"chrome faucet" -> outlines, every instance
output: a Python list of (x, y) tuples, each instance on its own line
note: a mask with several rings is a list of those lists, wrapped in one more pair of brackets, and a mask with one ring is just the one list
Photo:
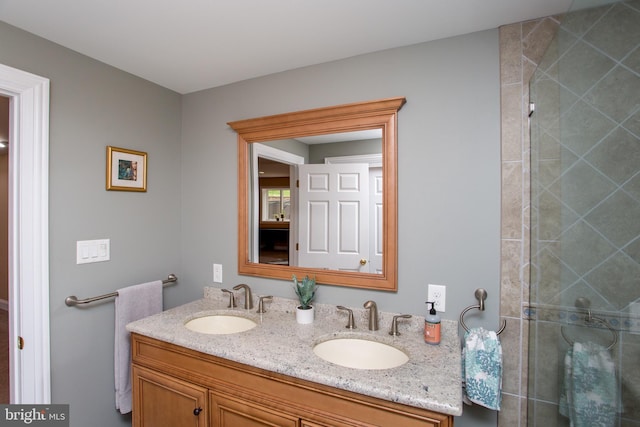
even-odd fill
[(346, 307), (342, 306), (337, 306), (338, 309), (348, 311), (348, 322), (346, 326), (347, 329), (356, 329), (353, 312), (352, 310)]
[(266, 313), (266, 311), (264, 308), (264, 300), (269, 300), (273, 298), (273, 296), (261, 296), (259, 297), (257, 313)]
[(379, 329), (378, 324), (378, 315), (377, 306), (375, 302), (371, 300), (364, 303), (364, 308), (369, 310), (368, 327), (370, 331), (375, 331)]
[(222, 289), (223, 294), (224, 293), (228, 293), (229, 295), (229, 303), (227, 307), (230, 308), (236, 308), (235, 296), (233, 292), (229, 290), (225, 289)]
[(234, 285), (233, 290), (235, 290), (244, 289), (245, 293), (245, 295), (244, 293), (245, 299), (244, 308), (248, 310), (253, 308), (253, 301), (252, 294), (251, 290), (249, 286), (245, 284), (240, 284), (235, 286)]
[(398, 330), (398, 318), (405, 318), (407, 319), (413, 317), (410, 315), (406, 314), (404, 315), (399, 315), (393, 316), (391, 327), (389, 334), (393, 336), (397, 336), (401, 335), (399, 331)]

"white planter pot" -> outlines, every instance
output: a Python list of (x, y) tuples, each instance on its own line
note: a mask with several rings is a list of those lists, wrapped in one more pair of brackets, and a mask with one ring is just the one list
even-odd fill
[(302, 309), (299, 305), (296, 309), (296, 319), (297, 323), (302, 324), (309, 324), (313, 323), (314, 319), (314, 308), (315, 307), (311, 306), (307, 309)]

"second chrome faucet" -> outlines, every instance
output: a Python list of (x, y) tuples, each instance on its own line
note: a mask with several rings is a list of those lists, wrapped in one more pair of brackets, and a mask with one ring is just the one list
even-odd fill
[(253, 308), (253, 299), (251, 290), (249, 286), (245, 284), (239, 284), (235, 286), (234, 285), (233, 290), (245, 289), (244, 290), (245, 294), (243, 295), (245, 296), (244, 301), (244, 308), (248, 310)]
[[(368, 322), (368, 326), (369, 330), (374, 331), (379, 330), (378, 323), (378, 315), (377, 306), (374, 301), (370, 300), (364, 303), (364, 308), (369, 310)], [(346, 327), (348, 329), (356, 329), (356, 326), (354, 320), (353, 310), (343, 306), (337, 306), (338, 309), (348, 311), (349, 318), (348, 323)]]
[(368, 323), (368, 330), (375, 331), (379, 329), (378, 324), (378, 313), (377, 306), (375, 302), (371, 300), (364, 303), (364, 308), (369, 310)]

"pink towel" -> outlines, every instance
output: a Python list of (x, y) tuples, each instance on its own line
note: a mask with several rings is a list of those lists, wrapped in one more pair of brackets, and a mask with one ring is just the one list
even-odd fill
[(162, 280), (133, 286), (117, 290), (118, 294), (115, 300), (115, 362), (114, 366), (115, 378), (115, 393), (116, 407), (123, 415), (132, 411), (132, 390), (130, 372), (131, 359), (130, 334), (126, 329), (127, 324), (162, 311)]

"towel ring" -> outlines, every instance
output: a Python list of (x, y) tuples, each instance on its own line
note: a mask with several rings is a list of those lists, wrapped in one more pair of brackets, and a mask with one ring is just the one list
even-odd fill
[[(590, 308), (590, 302), (587, 298), (581, 297), (576, 300), (575, 304), (576, 308), (586, 310), (586, 314), (584, 320), (585, 323), (588, 324), (593, 322), (597, 322), (604, 326), (611, 332), (612, 336), (611, 343), (606, 349), (609, 350), (613, 348), (617, 343), (619, 338), (618, 336), (618, 332), (614, 329), (603, 319), (592, 315)], [(566, 336), (564, 329), (565, 325), (561, 325), (560, 330), (561, 334), (565, 341), (572, 346), (576, 343)]]
[[(465, 331), (469, 333), (469, 329), (464, 322), (464, 315), (469, 311), (473, 309), (478, 309), (481, 311), (485, 311), (485, 305), (484, 303), (488, 295), (486, 290), (482, 288), (478, 288), (475, 292), (475, 296), (479, 303), (479, 304), (470, 306), (466, 308), (462, 311), (460, 315), (459, 322)], [(504, 331), (506, 327), (506, 321), (507, 320), (503, 319), (501, 326), (497, 332), (496, 330), (496, 335), (500, 335)]]

